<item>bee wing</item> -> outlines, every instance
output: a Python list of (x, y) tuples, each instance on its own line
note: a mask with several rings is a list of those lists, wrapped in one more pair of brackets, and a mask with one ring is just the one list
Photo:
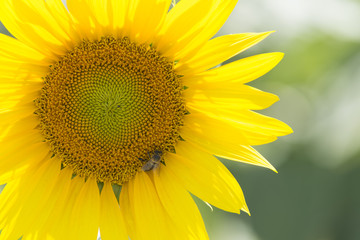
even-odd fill
[(157, 163), (153, 168), (153, 174), (157, 174), (155, 175), (159, 176), (161, 167), (160, 168), (160, 163)]

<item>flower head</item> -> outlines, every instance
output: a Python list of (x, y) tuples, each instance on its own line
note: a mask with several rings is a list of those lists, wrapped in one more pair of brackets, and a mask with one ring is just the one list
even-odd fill
[(284, 123), (251, 111), (266, 108), (279, 99), (275, 96), (245, 85), (270, 70), (282, 59), (283, 53), (268, 53), (242, 59), (219, 67), (215, 66), (264, 39), (271, 32), (228, 35), (211, 39), (228, 17), (237, 1), (233, 0), (182, 0), (173, 7), (170, 0), (104, 0), (100, 1), (80, 0), (67, 0), (67, 9), (60, 0), (5, 0), (0, 3), (0, 19), (15, 38), (0, 35), (0, 104), (0, 184), (7, 184), (0, 196), (0, 239), (73, 239), (95, 239), (99, 228), (103, 240), (122, 239), (207, 239), (206, 231), (198, 210), (189, 193), (190, 192), (210, 204), (230, 212), (249, 212), (240, 187), (232, 175), (214, 156), (275, 169), (250, 146), (273, 142), (277, 137), (291, 133), (291, 129)]

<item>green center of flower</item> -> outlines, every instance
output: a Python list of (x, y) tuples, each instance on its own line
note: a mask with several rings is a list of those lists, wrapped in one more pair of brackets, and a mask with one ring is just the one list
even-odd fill
[(139, 171), (144, 162), (139, 159), (148, 159), (148, 153), (158, 150), (163, 152), (172, 151), (179, 138), (179, 129), (183, 122), (185, 107), (182, 95), (182, 87), (180, 77), (174, 72), (173, 63), (169, 61), (150, 46), (133, 44), (128, 38), (116, 39), (112, 37), (104, 37), (98, 41), (84, 41), (64, 56), (55, 64), (51, 66), (40, 96), (36, 101), (37, 111), (35, 112), (40, 118), (40, 126), (46, 141), (50, 143), (53, 153), (62, 159), (62, 166), (72, 168), (74, 174), (85, 177), (96, 177), (99, 182), (107, 181), (119, 184), (125, 183)]

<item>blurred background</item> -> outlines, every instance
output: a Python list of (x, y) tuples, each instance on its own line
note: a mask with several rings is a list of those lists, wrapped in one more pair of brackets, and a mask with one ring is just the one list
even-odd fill
[[(228, 213), (215, 208), (212, 210), (202, 202), (197, 200), (211, 239), (217, 240), (360, 240), (360, 93), (360, 25), (360, 1), (354, 0), (240, 0), (232, 14), (218, 35), (247, 32), (277, 31), (259, 44), (236, 57), (230, 61), (256, 54), (277, 51), (285, 52), (285, 56), (281, 63), (268, 74), (249, 84), (262, 90), (277, 94), (281, 100), (262, 113), (282, 120), (293, 128), (294, 133), (271, 144), (256, 147), (278, 170), (278, 174), (266, 169), (222, 160), (241, 184), (251, 212), (251, 217), (243, 213), (239, 215)], [(7, 32), (0, 24), (0, 32)]]

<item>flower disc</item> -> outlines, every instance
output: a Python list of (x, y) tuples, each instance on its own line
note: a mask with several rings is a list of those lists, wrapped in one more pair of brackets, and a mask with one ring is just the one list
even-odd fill
[(50, 69), (40, 96), (36, 101), (37, 109), (36, 113), (40, 119), (42, 132), (52, 148), (53, 153), (62, 159), (62, 165), (73, 169), (74, 174), (87, 177), (91, 176), (96, 177), (98, 181), (107, 181), (120, 184), (128, 181), (143, 165), (139, 158), (146, 159), (149, 153), (155, 150), (166, 151), (172, 151), (176, 142), (179, 138), (178, 132), (183, 120), (185, 109), (180, 78), (173, 70), (173, 63), (169, 61), (150, 46), (146, 45), (138, 45), (125, 38), (104, 37), (97, 41), (84, 41), (64, 56), (55, 64)]

